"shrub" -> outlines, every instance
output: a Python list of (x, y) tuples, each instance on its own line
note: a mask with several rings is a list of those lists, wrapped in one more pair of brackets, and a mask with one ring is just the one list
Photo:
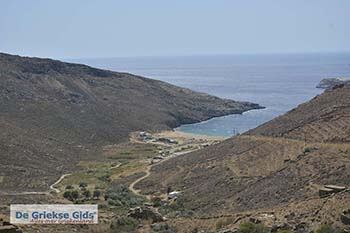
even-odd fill
[(121, 217), (112, 222), (110, 227), (112, 231), (110, 232), (133, 232), (138, 225), (139, 223), (136, 219), (129, 217)]
[(79, 185), (80, 188), (85, 188), (89, 185), (85, 182), (80, 182)]
[(239, 225), (239, 233), (265, 233), (269, 232), (267, 228), (262, 224), (255, 224), (251, 222), (244, 222)]
[(118, 185), (113, 187), (108, 190), (106, 195), (104, 196), (109, 200), (113, 200), (113, 202), (109, 202), (110, 204), (121, 205), (128, 208), (135, 207), (141, 205), (144, 200), (131, 192), (125, 186), (121, 185)]
[(287, 229), (280, 229), (276, 232), (279, 233), (293, 233), (291, 230)]
[(89, 190), (85, 190), (82, 194), (85, 198), (90, 198), (91, 196), (91, 192)]
[(160, 207), (162, 203), (162, 201), (160, 197), (153, 197), (151, 201), (153, 202), (154, 207)]
[(73, 191), (68, 190), (63, 193), (63, 197), (71, 201), (73, 201), (79, 198), (79, 192), (77, 190), (73, 190)]
[(338, 232), (336, 230), (331, 227), (333, 226), (326, 224), (324, 224), (320, 226), (316, 231), (316, 233), (334, 233)]
[(68, 185), (64, 188), (67, 189), (73, 189), (73, 186), (72, 185)]
[(93, 198), (97, 198), (98, 199), (100, 197), (101, 193), (99, 190), (94, 190), (93, 194)]
[(63, 193), (63, 197), (70, 200), (71, 198), (71, 191), (66, 191)]
[(72, 199), (74, 200), (79, 198), (79, 192), (76, 190), (75, 190), (71, 192)]
[(303, 152), (306, 153), (307, 153), (311, 152), (311, 148), (307, 147), (308, 148), (305, 148)]

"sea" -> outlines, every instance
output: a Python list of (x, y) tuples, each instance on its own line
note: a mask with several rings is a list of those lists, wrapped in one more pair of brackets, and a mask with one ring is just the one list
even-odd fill
[(126, 72), (160, 80), (183, 87), (189, 88), (196, 91), (208, 93), (220, 97), (240, 101), (249, 101), (262, 105), (266, 109), (252, 110), (244, 113), (219, 117), (193, 124), (183, 125), (176, 129), (188, 133), (227, 137), (244, 132), (287, 112), (302, 103), (307, 101), (324, 91), (315, 87), (322, 78), (350, 77), (350, 53), (312, 53), (300, 54), (266, 54), (232, 55), (213, 55), (145, 57), (111, 58), (77, 59), (72, 61), (115, 71)]

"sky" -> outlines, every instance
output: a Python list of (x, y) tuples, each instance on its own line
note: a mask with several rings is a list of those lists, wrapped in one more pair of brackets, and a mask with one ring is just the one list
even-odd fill
[(84, 58), (150, 56), (190, 55), (213, 54), (292, 53), (315, 52), (341, 52), (350, 51), (350, 0), (184, 0), (149, 0), (145, 1), (135, 0), (15, 0), (0, 0), (0, 51), (19, 55), (59, 58)]

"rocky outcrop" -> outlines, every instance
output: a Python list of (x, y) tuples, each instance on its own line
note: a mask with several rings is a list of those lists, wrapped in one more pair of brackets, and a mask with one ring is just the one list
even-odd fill
[(326, 89), (330, 89), (336, 86), (341, 85), (350, 85), (350, 78), (325, 78), (327, 79), (322, 79), (318, 85), (316, 86), (317, 88)]

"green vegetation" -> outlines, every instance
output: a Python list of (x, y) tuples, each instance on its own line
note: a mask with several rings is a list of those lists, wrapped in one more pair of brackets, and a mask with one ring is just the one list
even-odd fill
[(336, 233), (340, 231), (335, 230), (332, 226), (327, 224), (326, 224), (324, 224), (320, 226), (316, 231), (316, 233)]
[(162, 201), (160, 197), (153, 197), (151, 200), (152, 204), (153, 202), (154, 207), (160, 207), (161, 205), (161, 203)]
[(89, 185), (85, 182), (80, 182), (79, 185), (80, 188), (85, 188)]
[(68, 190), (64, 192), (63, 197), (71, 201), (74, 201), (78, 199), (80, 195), (79, 196), (79, 192), (78, 190), (74, 190), (72, 191)]
[(291, 230), (287, 229), (280, 229), (276, 232), (279, 233), (293, 233)]
[(311, 152), (311, 148), (307, 147), (306, 147), (303, 152), (306, 153), (307, 153)]
[(262, 224), (255, 224), (251, 222), (244, 222), (239, 225), (239, 233), (267, 233), (270, 231)]
[(118, 185), (110, 188), (107, 192), (105, 196), (105, 200), (108, 201), (108, 205), (113, 208), (117, 210), (117, 212), (125, 213), (131, 208), (142, 205), (145, 200), (142, 198), (134, 194), (126, 187), (122, 185)]
[(91, 197), (91, 192), (88, 190), (84, 190), (86, 191), (83, 191), (82, 195), (87, 199)]
[(164, 205), (159, 208), (159, 210), (162, 215), (166, 215), (170, 218), (171, 217), (189, 217), (193, 216), (193, 211), (189, 209), (184, 205), (185, 201), (183, 196), (179, 196), (176, 200), (172, 201), (169, 205)]
[(112, 222), (110, 228), (111, 228), (111, 232), (119, 233), (122, 232), (132, 232), (137, 227), (139, 223), (136, 219), (129, 217), (121, 217)]

